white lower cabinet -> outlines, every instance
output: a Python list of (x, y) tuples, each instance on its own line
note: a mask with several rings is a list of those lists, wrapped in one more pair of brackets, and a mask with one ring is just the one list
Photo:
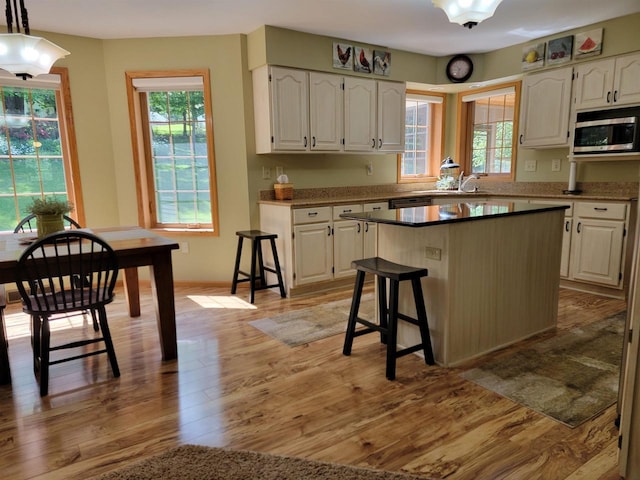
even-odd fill
[(627, 211), (626, 205), (605, 203), (580, 202), (575, 205), (575, 216), (573, 224), (573, 233), (571, 253), (571, 279), (616, 287), (621, 287), (623, 278), (623, 264), (624, 240), (626, 231)]
[(331, 213), (331, 207), (319, 207), (294, 210), (293, 215), (293, 255), (295, 266), (293, 273), (293, 283), (299, 285), (329, 280), (332, 278), (333, 256), (333, 243)]
[(334, 278), (340, 278), (353, 276), (355, 272), (351, 267), (351, 261), (363, 258), (363, 227), (362, 222), (355, 220), (349, 220), (343, 219), (339, 216), (344, 213), (360, 213), (364, 210), (362, 204), (338, 206), (333, 207), (333, 245), (334, 249), (333, 262), (333, 274)]

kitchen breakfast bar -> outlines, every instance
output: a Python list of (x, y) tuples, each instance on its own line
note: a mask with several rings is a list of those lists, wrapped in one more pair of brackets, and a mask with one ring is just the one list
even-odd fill
[[(524, 202), (453, 202), (445, 205), (433, 205), (340, 215), (344, 218), (378, 223), (377, 251), (379, 257), (401, 264), (427, 268), (430, 274), (421, 280), (436, 363), (445, 366), (452, 366), (555, 327), (557, 322), (560, 264), (565, 206), (532, 204)], [(405, 347), (419, 343), (420, 336), (417, 327), (401, 321), (398, 327), (398, 345)], [(399, 310), (409, 315), (416, 315), (410, 286), (400, 285)]]

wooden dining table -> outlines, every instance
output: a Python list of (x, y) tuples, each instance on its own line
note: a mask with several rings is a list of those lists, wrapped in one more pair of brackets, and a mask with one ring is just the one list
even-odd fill
[[(163, 361), (177, 359), (177, 344), (174, 291), (171, 251), (180, 248), (178, 243), (148, 230), (138, 227), (108, 227), (100, 228), (82, 229), (103, 238), (116, 252), (119, 267), (123, 272), (124, 289), (130, 317), (140, 317), (140, 302), (138, 272), (138, 267), (149, 265), (151, 286), (156, 300), (156, 316)], [(0, 284), (10, 284), (15, 282), (18, 259), (26, 248), (29, 240), (33, 239), (35, 233), (0, 233)], [(0, 358), (6, 358), (8, 362), (0, 362), (0, 384), (10, 383), (10, 374), (5, 341), (0, 343)]]

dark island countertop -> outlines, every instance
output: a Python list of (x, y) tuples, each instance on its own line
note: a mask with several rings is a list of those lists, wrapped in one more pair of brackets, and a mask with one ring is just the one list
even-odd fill
[(452, 202), (447, 204), (433, 205), (385, 210), (379, 210), (371, 212), (340, 214), (341, 218), (365, 221), (369, 222), (413, 227), (422, 227), (450, 223), (469, 221), (508, 216), (528, 214), (557, 210), (563, 210), (569, 207), (562, 205), (552, 205), (521, 202), (480, 201), (478, 202)]

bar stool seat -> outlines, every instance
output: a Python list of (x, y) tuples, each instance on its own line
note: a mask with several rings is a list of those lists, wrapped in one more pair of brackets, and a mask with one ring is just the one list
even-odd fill
[[(282, 299), (286, 297), (283, 280), (276, 248), (275, 241), (277, 234), (270, 233), (258, 230), (249, 230), (245, 231), (237, 231), (238, 241), (233, 280), (232, 283), (231, 294), (236, 294), (237, 283), (246, 282), (250, 282), (250, 303), (254, 304), (254, 297), (255, 291), (277, 287), (279, 287)], [(251, 269), (248, 273), (240, 270), (240, 263), (242, 254), (243, 242), (245, 238), (251, 241)], [(273, 268), (264, 265), (262, 249), (262, 241), (268, 240), (271, 246), (274, 264)], [(276, 274), (278, 283), (268, 285), (265, 272), (270, 272)], [(239, 275), (246, 277), (238, 279)], [(258, 270), (258, 275), (256, 275), (256, 266)]]
[[(375, 332), (379, 332), (381, 336), (381, 342), (387, 345), (386, 364), (386, 377), (390, 380), (395, 380), (396, 359), (402, 356), (423, 350), (426, 365), (435, 365), (423, 295), (421, 287), (420, 279), (428, 275), (428, 269), (407, 266), (391, 262), (379, 257), (374, 257), (353, 261), (351, 265), (357, 271), (354, 290), (343, 350), (343, 355), (350, 356), (354, 337)], [(379, 324), (357, 317), (366, 273), (377, 275)], [(421, 343), (401, 350), (397, 350), (397, 328), (398, 320), (403, 320), (419, 327), (421, 339)], [(403, 281), (411, 281), (417, 317), (417, 319), (398, 312), (398, 300), (399, 284)], [(363, 324), (366, 328), (356, 330), (357, 324)], [(387, 280), (389, 280), (389, 297), (387, 302)]]

